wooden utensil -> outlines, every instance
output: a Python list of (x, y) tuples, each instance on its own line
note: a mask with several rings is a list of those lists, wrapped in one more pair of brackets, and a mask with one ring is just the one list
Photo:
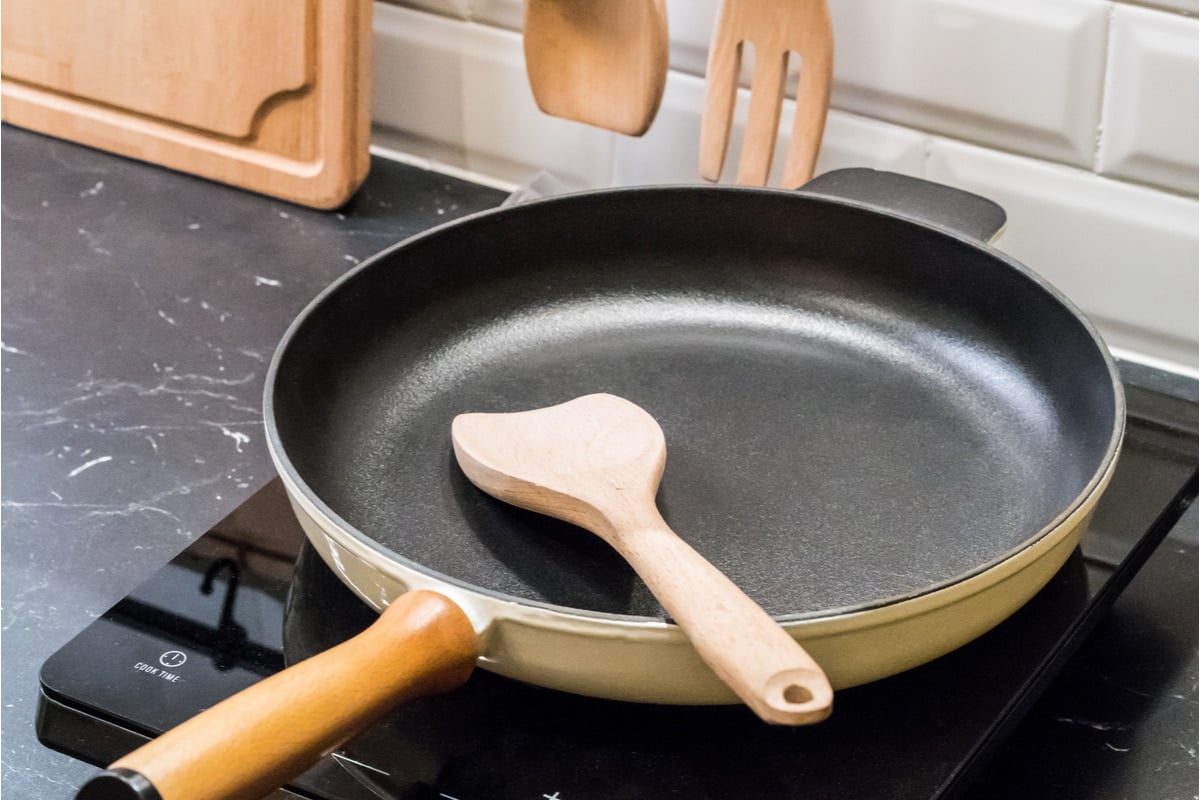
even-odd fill
[(744, 43), (753, 44), (755, 65), (751, 88), (751, 96), (736, 180), (739, 184), (765, 186), (769, 175), (785, 88), (789, 53), (796, 53), (801, 61), (792, 136), (782, 179), (783, 188), (794, 189), (811, 179), (826, 121), (832, 72), (833, 50), (832, 26), (825, 0), (725, 0), (719, 15), (709, 53), (707, 69), (707, 94), (700, 139), (700, 176), (717, 182), (722, 171), (731, 127)]
[(592, 394), (555, 406), (525, 412), (460, 414), (452, 424), (453, 447), (460, 466), (474, 485), (504, 502), (571, 522), (602, 537), (630, 563), (689, 638), (703, 659), (763, 720), (779, 724), (811, 724), (825, 719), (832, 710), (832, 689), (823, 671), (799, 644), (724, 575), (674, 533), (659, 514), (655, 501), (666, 458), (665, 437), (655, 418), (633, 403), (610, 394)]
[(668, 45), (665, 0), (605, 0), (601, 2), (579, 2), (575, 0), (527, 0), (524, 25), (524, 48), (528, 77), (538, 107), (545, 113), (635, 136), (643, 135), (653, 121), (662, 98), (668, 64)]
[(431, 591), (411, 591), (393, 601), (374, 624), (352, 639), (269, 677), (201, 713), (123, 757), (82, 786), (75, 800), (155, 800), (256, 800), (287, 782), (400, 702), (457, 688), (467, 680), (475, 665), (480, 643), (473, 626), (462, 610), (446, 597)]

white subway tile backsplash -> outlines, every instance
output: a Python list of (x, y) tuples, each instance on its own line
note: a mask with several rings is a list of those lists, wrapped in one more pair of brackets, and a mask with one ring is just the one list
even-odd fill
[(1195, 195), (1199, 186), (1197, 180), (1200, 107), (1196, 99), (1200, 96), (1197, 19), (1120, 5), (1112, 16), (1112, 35), (1097, 168), (1102, 174), (1155, 184)]
[(1199, 4), (1197, 0), (1122, 0), (1122, 2), (1154, 8), (1189, 15), (1193, 17), (1197, 16)]
[[(616, 137), (613, 182), (622, 185), (657, 183), (698, 183), (698, 147), (706, 84), (701, 78), (671, 71), (659, 113), (649, 132), (641, 138)], [(917, 175), (923, 171), (925, 145), (929, 137), (911, 130), (837, 111), (830, 111), (816, 172), (850, 166), (866, 166)], [(722, 182), (733, 184), (750, 94), (743, 89), (739, 93)], [(771, 179), (771, 185), (779, 185), (796, 104), (789, 100), (784, 103)]]
[(942, 139), (933, 140), (927, 177), (984, 195), (1000, 203), (1010, 215), (1007, 230), (997, 245), (1055, 284), (1095, 322), (1111, 346), (1144, 353), (1191, 367), (1197, 366), (1198, 318), (1198, 206), (1195, 200), (1103, 178), (1084, 171), (1013, 156)]
[(1006, 150), (1091, 167), (1100, 111), (1109, 3), (1091, 0), (835, 0), (830, 4), (835, 30), (834, 106)]
[[(835, 53), (833, 107), (1006, 150), (1089, 167), (1094, 163), (1111, 3), (1098, 0), (928, 0), (829, 0), (834, 25)], [(672, 69), (703, 77), (720, 0), (667, 0)], [(400, 0), (457, 15), (465, 3), (470, 19), (519, 32), (523, 13), (522, 0)], [(743, 85), (748, 85), (749, 69), (743, 69)], [(794, 95), (794, 75), (788, 90)]]
[(906, 128), (831, 109), (827, 122), (826, 130), (816, 168), (817, 173), (848, 167), (868, 167), (922, 177), (925, 171), (926, 155), (930, 140), (928, 135)]
[(389, 129), (383, 138), (389, 146), (518, 183), (544, 168), (572, 187), (606, 185), (611, 171), (613, 133), (542, 114), (536, 105), (527, 81), (521, 37), (515, 33), (393, 6), (375, 4), (373, 121)]
[(612, 181), (614, 185), (630, 185), (660, 183), (696, 183), (701, 181), (698, 172), (698, 144), (700, 132), (700, 116), (703, 105), (705, 85), (700, 78), (672, 71), (668, 75), (662, 102), (652, 125), (646, 134), (638, 138), (618, 136), (614, 143), (614, 156)]
[(473, 20), (508, 29), (519, 31), (523, 29), (525, 0), (465, 0), (469, 6), (469, 14)]
[(700, 76), (706, 73), (707, 56), (717, 15), (721, 0), (667, 0), (668, 28), (670, 43), (670, 61), (672, 69)]
[[(667, 0), (669, 23), (670, 57), (671, 69), (703, 77), (707, 71), (707, 57), (722, 0)], [(739, 79), (741, 86), (749, 87), (752, 79), (754, 52), (752, 42), (744, 54)], [(797, 62), (789, 59), (786, 94), (791, 97), (795, 97), (797, 78)]]

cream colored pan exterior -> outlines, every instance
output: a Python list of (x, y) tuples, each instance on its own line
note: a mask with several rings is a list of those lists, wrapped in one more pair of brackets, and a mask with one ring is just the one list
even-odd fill
[[(374, 609), (383, 610), (396, 596), (413, 589), (433, 589), (451, 598), (469, 615), (483, 642), (479, 666), (499, 674), (546, 687), (578, 694), (628, 701), (673, 704), (725, 704), (738, 700), (700, 659), (678, 627), (656, 619), (583, 612), (501, 598), (438, 577), (380, 553), (379, 549), (333, 521), (305, 496), (272, 448), (271, 454), (283, 479), (296, 515), (314, 547), (345, 584)], [(1057, 573), (1078, 543), (1116, 466), (1116, 447), (1104, 469), (1078, 504), (1024, 547), (986, 569), (923, 594), (862, 610), (784, 621), (782, 625), (821, 664), (835, 688), (844, 688), (882, 679), (930, 661), (968, 643), (1010, 616), (1033, 596)], [(1119, 419), (1124, 420), (1123, 398), (1118, 396)]]
[[(658, 619), (595, 613), (500, 597), (427, 571), (398, 557), (390, 557), (383, 548), (332, 517), (311, 501), (272, 435), (267, 437), (269, 449), (300, 523), (317, 551), (346, 585), (377, 611), (408, 590), (430, 589), (448, 596), (466, 612), (483, 640), (479, 667), (525, 682), (582, 695), (637, 702), (704, 705), (740, 702), (702, 661), (678, 627)], [(836, 690), (872, 682), (927, 663), (972, 641), (1012, 615), (1050, 581), (1077, 546), (1114, 472), (1124, 434), (1125, 400), (1112, 361), (1094, 328), (1076, 312), (1107, 360), (1113, 376), (1115, 432), (1104, 460), (1078, 500), (1022, 547), (986, 567), (916, 595), (866, 608), (784, 618), (779, 622), (818, 661)], [(1004, 229), (987, 224), (989, 241), (994, 241)], [(978, 232), (965, 238), (977, 242)]]

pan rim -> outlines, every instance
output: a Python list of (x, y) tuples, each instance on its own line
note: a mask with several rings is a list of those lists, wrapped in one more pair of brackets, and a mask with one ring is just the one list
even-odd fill
[(618, 187), (579, 191), (480, 211), (449, 221), (404, 238), (354, 266), (322, 289), (289, 324), (274, 352), (265, 375), (263, 410), (268, 452), (288, 491), (297, 493), (340, 531), (384, 559), (459, 591), (504, 603), (513, 603), (563, 618), (583, 618), (645, 626), (648, 622), (669, 625), (663, 618), (592, 610), (541, 601), (487, 588), (439, 571), (392, 550), (341, 517), (305, 481), (287, 454), (276, 424), (274, 390), (282, 361), (297, 335), (315, 313), (345, 285), (402, 249), (493, 216), (521, 213), (527, 209), (635, 194), (679, 195), (698, 192), (781, 197), (800, 197), (808, 202), (840, 206), (897, 220), (979, 251), (1023, 277), (1056, 302), (1087, 335), (1108, 372), (1113, 398), (1114, 423), (1104, 453), (1083, 489), (1053, 519), (1029, 537), (995, 557), (964, 572), (912, 591), (842, 607), (772, 615), (780, 623), (808, 622), (885, 608), (947, 589), (1003, 565), (1051, 535), (1099, 495), (1113, 471), (1125, 434), (1126, 402), (1116, 363), (1094, 324), (1062, 292), (1029, 267), (983, 241), (938, 224), (907, 215), (902, 211), (858, 200), (774, 189), (723, 185), (671, 184), (658, 186)]

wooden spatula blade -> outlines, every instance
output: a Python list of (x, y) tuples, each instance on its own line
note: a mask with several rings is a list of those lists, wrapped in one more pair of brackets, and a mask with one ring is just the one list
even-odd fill
[(452, 441), (460, 465), (474, 485), (503, 501), (580, 525), (603, 538), (626, 559), (692, 642), (703, 661), (763, 719), (776, 724), (809, 724), (826, 718), (832, 709), (832, 690), (824, 673), (800, 645), (735, 584), (669, 528), (654, 504), (666, 457), (664, 433), (652, 416), (635, 404), (610, 394), (594, 394), (542, 409), (511, 413), (459, 415), (452, 424)]
[(524, 47), (527, 73), (537, 106), (545, 113), (633, 136), (645, 134), (656, 115), (664, 90), (669, 57), (665, 0), (605, 0), (601, 2), (579, 2), (575, 0), (527, 0), (524, 27)]

